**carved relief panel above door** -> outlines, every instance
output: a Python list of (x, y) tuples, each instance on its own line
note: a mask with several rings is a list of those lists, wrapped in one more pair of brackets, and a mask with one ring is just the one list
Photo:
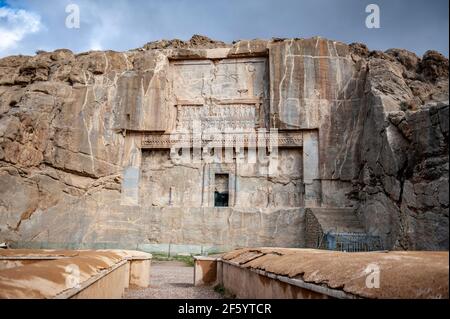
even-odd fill
[(268, 120), (268, 73), (267, 60), (263, 58), (242, 58), (240, 59), (202, 60), (172, 61), (171, 65), (170, 79), (172, 91), (172, 102), (177, 108), (177, 119), (175, 129), (192, 129), (192, 121), (197, 120), (202, 121), (202, 130), (213, 128), (223, 131), (227, 128), (236, 130), (262, 127), (266, 127)]

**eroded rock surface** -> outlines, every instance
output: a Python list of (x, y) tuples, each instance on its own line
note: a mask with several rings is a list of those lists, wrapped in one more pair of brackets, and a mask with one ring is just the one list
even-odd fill
[[(245, 40), (227, 44), (195, 35), (190, 41), (157, 41), (127, 52), (91, 52), (76, 54), (68, 50), (41, 52), (35, 56), (13, 56), (0, 59), (0, 240), (23, 246), (107, 247), (170, 244), (228, 247), (245, 246), (275, 246), (298, 247), (304, 244), (304, 206), (354, 207), (367, 233), (382, 237), (385, 248), (439, 250), (448, 248), (448, 59), (434, 51), (429, 51), (421, 58), (405, 50), (370, 51), (364, 44), (346, 44), (320, 38), (302, 39)], [(257, 113), (251, 108), (240, 106), (244, 113), (254, 116), (258, 126), (297, 133), (302, 142), (298, 151), (281, 152), (280, 178), (262, 178), (249, 166), (222, 168), (225, 172), (235, 169), (243, 192), (234, 194), (235, 206), (217, 209), (205, 197), (203, 166), (174, 166), (164, 155), (160, 158), (142, 151), (143, 135), (169, 133), (180, 125), (179, 105), (197, 103), (205, 108), (225, 102), (230, 103), (255, 103), (259, 108)], [(285, 169), (287, 163), (296, 170)]]

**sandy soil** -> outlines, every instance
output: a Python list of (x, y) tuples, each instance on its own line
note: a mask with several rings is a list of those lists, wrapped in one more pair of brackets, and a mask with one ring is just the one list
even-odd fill
[(169, 261), (167, 262), (152, 262), (150, 280), (150, 287), (143, 289), (130, 289), (126, 290), (124, 298), (129, 299), (220, 299), (223, 297), (220, 294), (215, 292), (212, 287), (195, 287), (193, 284), (193, 267), (187, 267), (183, 262)]

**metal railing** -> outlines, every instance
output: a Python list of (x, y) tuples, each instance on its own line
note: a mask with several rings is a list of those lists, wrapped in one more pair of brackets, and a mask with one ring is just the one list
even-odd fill
[(324, 235), (322, 242), (325, 247), (323, 248), (330, 250), (350, 252), (357, 252), (376, 251), (383, 250), (383, 245), (380, 236), (369, 235), (365, 233), (355, 233), (335, 232), (331, 232)]

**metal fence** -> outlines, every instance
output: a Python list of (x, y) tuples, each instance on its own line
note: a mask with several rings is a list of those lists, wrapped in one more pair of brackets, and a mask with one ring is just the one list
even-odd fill
[(383, 250), (383, 245), (379, 236), (375, 236), (362, 233), (336, 233), (332, 232), (324, 235), (324, 242), (327, 250), (331, 250), (351, 252), (355, 252), (376, 251)]

